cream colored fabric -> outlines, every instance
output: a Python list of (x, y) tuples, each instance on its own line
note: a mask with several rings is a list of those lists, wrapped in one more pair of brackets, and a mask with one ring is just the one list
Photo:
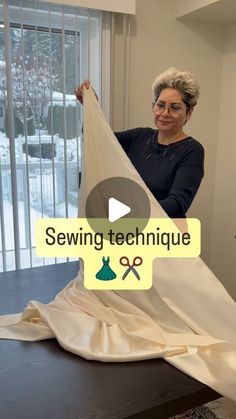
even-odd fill
[[(200, 381), (207, 384), (220, 393), (236, 401), (236, 332), (235, 328), (236, 304), (213, 274), (200, 258), (184, 259), (157, 259), (154, 264), (153, 287), (147, 291), (93, 291), (85, 289), (83, 285), (83, 262), (77, 277), (48, 304), (31, 301), (22, 314), (4, 316), (0, 317), (0, 337), (5, 339), (38, 340), (55, 337), (63, 348), (87, 359), (100, 360), (105, 362), (142, 360), (150, 358), (163, 357), (171, 364)], [(114, 176), (124, 176), (132, 179), (140, 184), (149, 196), (151, 207), (151, 217), (161, 217), (166, 215), (145, 185), (114, 136), (102, 113), (98, 103), (91, 90), (86, 90), (84, 96), (84, 164), (79, 213), (83, 217), (86, 197), (95, 184), (104, 179)]]

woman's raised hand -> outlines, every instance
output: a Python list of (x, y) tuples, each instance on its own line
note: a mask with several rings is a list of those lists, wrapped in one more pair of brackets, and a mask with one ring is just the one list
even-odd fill
[(83, 88), (85, 88), (89, 89), (89, 88), (91, 84), (91, 82), (90, 81), (86, 79), (79, 87), (75, 88), (74, 92), (75, 92), (76, 99), (83, 105)]

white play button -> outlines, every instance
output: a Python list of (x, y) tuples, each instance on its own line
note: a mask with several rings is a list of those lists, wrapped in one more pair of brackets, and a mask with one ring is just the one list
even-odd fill
[(140, 232), (144, 230), (149, 220), (151, 211), (149, 198), (146, 193), (139, 184), (130, 179), (122, 177), (112, 177), (103, 180), (95, 185), (86, 199), (85, 212), (87, 220), (90, 226), (95, 233), (103, 234), (103, 239), (110, 241), (111, 237), (110, 236), (111, 226), (113, 233), (122, 233), (124, 234), (132, 232), (135, 236)]
[(108, 218), (110, 222), (113, 222), (121, 218), (131, 212), (131, 208), (120, 201), (114, 198), (109, 198), (108, 203)]

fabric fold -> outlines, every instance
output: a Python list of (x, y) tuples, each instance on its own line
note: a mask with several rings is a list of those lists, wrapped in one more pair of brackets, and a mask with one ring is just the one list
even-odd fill
[[(208, 385), (223, 395), (236, 401), (236, 333), (235, 328), (236, 304), (216, 277), (200, 258), (163, 259), (159, 258), (153, 263), (153, 287), (148, 291), (93, 291), (85, 289), (83, 282), (83, 260), (80, 261), (80, 270), (77, 276), (46, 305), (36, 301), (30, 301), (22, 314), (12, 314), (0, 317), (0, 337), (6, 339), (18, 339), (36, 341), (55, 337), (64, 349), (90, 360), (99, 360), (105, 362), (125, 362), (162, 357), (172, 365), (194, 378)], [(151, 207), (151, 218), (168, 217), (146, 186), (121, 147), (104, 117), (101, 109), (91, 89), (85, 89), (84, 98), (83, 174), (79, 200), (79, 216), (84, 218), (86, 199), (89, 193), (98, 182), (113, 176), (120, 176), (132, 179), (142, 187), (149, 198)]]

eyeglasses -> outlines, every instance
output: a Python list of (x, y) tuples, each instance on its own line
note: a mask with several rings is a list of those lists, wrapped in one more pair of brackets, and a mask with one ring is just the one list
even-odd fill
[(177, 116), (181, 111), (186, 110), (186, 107), (184, 107), (181, 105), (176, 103), (175, 105), (174, 103), (169, 105), (168, 105), (164, 102), (157, 100), (157, 101), (153, 103), (153, 108), (155, 108), (155, 112), (158, 114), (164, 113), (163, 112), (167, 109), (169, 114), (173, 116)]

